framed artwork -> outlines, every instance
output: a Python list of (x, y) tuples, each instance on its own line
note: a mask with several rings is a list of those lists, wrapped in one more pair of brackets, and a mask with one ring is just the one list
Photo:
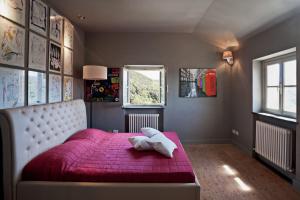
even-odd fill
[(10, 68), (0, 67), (0, 109), (17, 107), (24, 106), (25, 78), (25, 74), (24, 70), (12, 69)]
[(74, 33), (74, 28), (70, 21), (66, 19), (64, 21), (64, 46), (69, 48), (72, 49), (73, 49), (73, 45)]
[(62, 93), (62, 79), (60, 75), (50, 74), (49, 75), (49, 103), (51, 103), (60, 102), (62, 99), (61, 95)]
[(28, 74), (28, 105), (33, 105), (42, 104), (46, 103), (46, 74), (44, 73), (32, 71), (29, 71)]
[(41, 34), (46, 36), (47, 34), (47, 29), (48, 13), (48, 9), (47, 5), (40, 0), (30, 0), (30, 23), (30, 29), (35, 31)]
[(217, 82), (216, 69), (211, 69), (191, 68), (181, 68), (180, 71), (180, 81), (179, 96), (182, 97), (190, 98), (205, 97), (216, 97), (217, 95)]
[(2, 17), (0, 17), (0, 63), (16, 66), (24, 67), (24, 62), (25, 56), (24, 58), (25, 40), (25, 32), (24, 28), (22, 28), (9, 21)]
[(0, 0), (0, 13), (1, 15), (6, 17), (11, 20), (24, 26), (25, 26), (25, 19), (26, 5), (26, 1), (24, 0)]
[(73, 79), (72, 77), (64, 76), (63, 92), (64, 100), (64, 101), (68, 101), (73, 99)]
[(107, 71), (107, 80), (95, 81), (86, 80), (85, 83), (85, 100), (88, 101), (109, 102), (119, 102), (119, 97), (120, 77), (120, 68), (108, 68)]
[(68, 75), (72, 75), (73, 73), (73, 51), (65, 47), (64, 48), (64, 74)]
[(63, 29), (63, 17), (56, 12), (55, 10), (51, 9), (50, 10), (50, 39), (51, 39), (61, 44)]
[(28, 64), (29, 68), (37, 69), (45, 71), (46, 69), (47, 50), (47, 40), (44, 38), (35, 34), (32, 32), (30, 32), (29, 37), (29, 57)]
[(60, 73), (62, 68), (62, 63), (61, 52), (61, 48), (58, 44), (51, 42), (50, 41), (49, 50), (49, 70), (53, 72), (57, 72)]

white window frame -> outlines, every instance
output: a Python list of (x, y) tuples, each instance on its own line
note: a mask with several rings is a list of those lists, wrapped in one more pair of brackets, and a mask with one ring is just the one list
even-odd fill
[[(166, 70), (164, 66), (165, 65), (125, 65), (123, 68), (123, 107), (164, 107), (166, 104), (166, 93), (167, 89), (166, 84)], [(128, 71), (132, 70), (151, 70), (151, 71), (155, 70), (160, 71), (160, 103), (156, 104), (131, 104), (130, 101), (130, 89), (129, 80), (130, 78), (128, 72)]]
[[(284, 62), (295, 60), (297, 61), (296, 57), (296, 53), (291, 53), (285, 55), (276, 57), (266, 60), (262, 62), (263, 78), (262, 82), (263, 84), (263, 95), (262, 93), (263, 101), (263, 111), (269, 113), (285, 117), (294, 118), (296, 118), (297, 114), (297, 107), (296, 109), (296, 113), (284, 111), (284, 88), (287, 87), (296, 87), (297, 89), (297, 82), (296, 85), (288, 86), (284, 86)], [(267, 82), (267, 65), (278, 64), (280, 65), (279, 78), (279, 109), (277, 110), (267, 108), (267, 87), (268, 89)], [(273, 86), (275, 87), (277, 87), (278, 86)], [(268, 86), (271, 87), (273, 87), (272, 86)]]

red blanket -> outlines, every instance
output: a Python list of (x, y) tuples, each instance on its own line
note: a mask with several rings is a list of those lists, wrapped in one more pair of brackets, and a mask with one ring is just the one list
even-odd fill
[(85, 182), (153, 182), (160, 183), (164, 182), (171, 183), (183, 183), (194, 182), (195, 178), (191, 164), (176, 134), (172, 132), (165, 132), (165, 135), (175, 143), (179, 147), (173, 152), (174, 158), (167, 158), (160, 154), (154, 151), (138, 151), (134, 149), (128, 141), (128, 137), (142, 134), (125, 133), (113, 134), (94, 129), (87, 129), (71, 136), (66, 142), (51, 149), (39, 155), (26, 165), (23, 171), (23, 180), (42, 181), (62, 181)]

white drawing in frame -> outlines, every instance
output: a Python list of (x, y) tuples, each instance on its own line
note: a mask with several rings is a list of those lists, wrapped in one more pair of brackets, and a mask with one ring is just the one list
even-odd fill
[(37, 72), (33, 71), (29, 71), (28, 74), (28, 105), (35, 105), (42, 104), (46, 103), (46, 73)]
[(56, 12), (55, 10), (51, 9), (50, 10), (50, 38), (55, 41), (59, 43), (61, 43), (63, 30), (63, 17)]
[(53, 42), (50, 42), (49, 49), (49, 71), (61, 73), (62, 67), (61, 49), (60, 45), (57, 44)]
[(62, 77), (60, 75), (50, 74), (49, 75), (49, 103), (51, 103), (60, 102), (62, 99), (61, 95), (62, 89)]
[(24, 67), (25, 57), (24, 58), (25, 40), (25, 32), (24, 28), (18, 26), (2, 17), (0, 17), (0, 63), (16, 66)]
[(64, 76), (64, 82), (63, 86), (64, 84), (63, 91), (64, 101), (69, 101), (73, 99), (73, 79), (72, 77)]
[(25, 86), (25, 74), (24, 70), (13, 69), (4, 67), (0, 67), (0, 109), (11, 108), (17, 107), (24, 106), (24, 98), (25, 92), (24, 94)]
[(44, 38), (32, 32), (30, 32), (29, 39), (29, 57), (28, 64), (29, 68), (41, 70), (45, 71), (46, 69), (47, 61), (47, 40)]
[(30, 25), (30, 29), (35, 31), (45, 36), (46, 36), (47, 32), (48, 11), (48, 8), (46, 4), (39, 0), (30, 0), (30, 17), (29, 21)]
[(26, 4), (26, 0), (0, 0), (0, 14), (15, 22), (24, 26), (25, 26), (25, 20)]
[(64, 23), (64, 46), (69, 48), (72, 49), (73, 49), (74, 32), (74, 27), (69, 20), (65, 18)]
[(72, 75), (73, 73), (73, 51), (65, 47), (64, 48), (64, 74), (68, 75)]

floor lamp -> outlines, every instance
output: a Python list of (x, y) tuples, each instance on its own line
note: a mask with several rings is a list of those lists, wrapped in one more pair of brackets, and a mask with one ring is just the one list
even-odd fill
[[(106, 80), (107, 78), (107, 67), (103, 66), (91, 65), (86, 65), (84, 66), (83, 67), (83, 80), (95, 80), (93, 81), (102, 80)], [(92, 104), (93, 102), (92, 97), (90, 97), (90, 128), (92, 128)]]

